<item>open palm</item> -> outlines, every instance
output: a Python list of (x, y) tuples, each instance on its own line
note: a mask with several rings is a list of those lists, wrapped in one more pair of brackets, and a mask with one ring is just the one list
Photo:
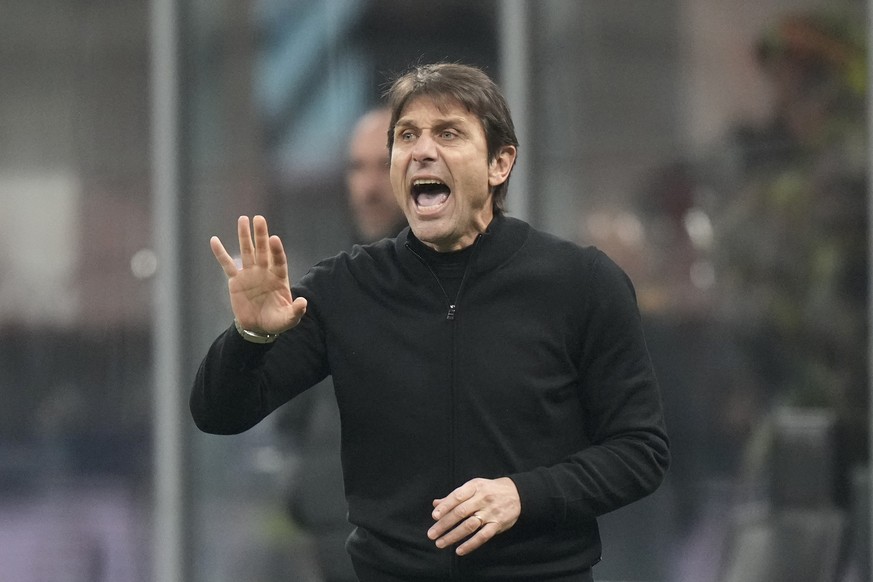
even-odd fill
[(276, 235), (270, 236), (265, 217), (257, 215), (252, 220), (254, 235), (253, 241), (248, 216), (238, 218), (238, 230), (241, 264), (240, 269), (218, 238), (213, 236), (210, 241), (212, 252), (227, 276), (232, 310), (237, 321), (245, 329), (263, 333), (278, 334), (297, 325), (305, 312), (307, 301), (303, 298), (294, 299), (291, 294), (287, 260), (281, 240)]

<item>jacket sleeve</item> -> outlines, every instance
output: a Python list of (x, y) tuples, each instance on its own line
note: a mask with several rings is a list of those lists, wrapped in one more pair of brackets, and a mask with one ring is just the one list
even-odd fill
[(596, 251), (580, 328), (583, 350), (580, 365), (580, 396), (585, 417), (586, 436), (590, 445), (571, 455), (561, 463), (510, 476), (518, 488), (522, 506), (520, 521), (543, 524), (556, 524), (587, 520), (619, 508), (650, 494), (661, 484), (669, 464), (669, 444), (664, 422), (660, 393), (645, 341), (633, 287), (625, 273), (603, 253)]
[(238, 434), (254, 426), (274, 410), (298, 394), (322, 380), (328, 375), (323, 338), (311, 304), (310, 309), (298, 326), (284, 333), (273, 344), (254, 344), (243, 339), (232, 326), (219, 336), (210, 347), (196, 374), (189, 401), (190, 410), (196, 426), (204, 432), (216, 434)]

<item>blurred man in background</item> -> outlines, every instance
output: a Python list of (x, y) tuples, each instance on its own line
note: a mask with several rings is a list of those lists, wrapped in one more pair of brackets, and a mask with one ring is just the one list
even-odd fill
[(390, 117), (390, 111), (386, 108), (377, 108), (368, 112), (361, 117), (352, 133), (349, 143), (346, 180), (348, 192), (348, 202), (352, 213), (357, 243), (369, 243), (397, 234), (406, 224), (406, 220), (393, 195), (389, 177), (389, 161), (387, 145), (387, 134)]
[[(288, 497), (288, 508), (293, 520), (311, 536), (320, 573), (325, 582), (347, 582), (357, 580), (344, 545), (353, 528), (347, 520), (347, 506), (344, 493), (340, 457), (340, 421), (332, 383), (326, 380), (285, 406), (278, 422), (279, 429), (292, 444), (300, 460)], [(369, 243), (397, 234), (406, 224), (405, 218), (394, 197), (389, 178), (387, 137), (391, 111), (380, 107), (370, 110), (360, 117), (349, 138), (346, 171), (347, 199), (355, 243)]]

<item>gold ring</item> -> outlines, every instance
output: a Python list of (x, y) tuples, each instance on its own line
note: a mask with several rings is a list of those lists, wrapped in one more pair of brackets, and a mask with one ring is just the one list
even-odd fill
[(479, 520), (480, 524), (478, 529), (484, 526), (485, 522), (486, 523), (482, 517), (476, 514), (473, 514), (469, 517), (473, 517)]

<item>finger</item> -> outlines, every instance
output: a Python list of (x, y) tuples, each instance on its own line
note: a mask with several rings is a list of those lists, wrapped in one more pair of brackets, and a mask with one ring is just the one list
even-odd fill
[(433, 540), (436, 540), (457, 526), (459, 528), (475, 525), (475, 529), (466, 532), (466, 536), (483, 524), (482, 518), (473, 517), (474, 513), (480, 508), (468, 503), (462, 503), (455, 506), (449, 511), (442, 513), (442, 517), (428, 530), (428, 537)]
[(292, 314), (287, 325), (288, 328), (294, 327), (299, 324), (300, 321), (305, 314), (307, 307), (307, 300), (301, 296), (292, 301), (291, 308)]
[(274, 235), (269, 237), (270, 262), (274, 273), (277, 277), (287, 280), (289, 275), (288, 271), (287, 258), (281, 240), (278, 236)]
[(448, 513), (454, 510), (460, 504), (472, 498), (476, 491), (476, 481), (470, 481), (457, 488), (444, 498), (433, 500), (434, 509), (432, 514), (433, 520), (438, 520)]
[(254, 260), (256, 265), (266, 268), (269, 267), (270, 258), (269, 247), (269, 234), (266, 220), (263, 216), (257, 215), (253, 218), (254, 238), (254, 245), (255, 251)]
[(241, 262), (244, 269), (253, 266), (255, 262), (255, 252), (252, 240), (248, 216), (239, 216), (237, 227)]
[(484, 524), (474, 535), (456, 548), (456, 554), (460, 556), (468, 554), (477, 549), (493, 538), (499, 531), (499, 525), (493, 522)]
[(234, 277), (237, 273), (236, 265), (232, 257), (227, 252), (217, 235), (210, 238), (210, 246), (214, 256), (222, 268), (225, 274), (229, 278)]
[[(447, 530), (446, 535), (439, 535), (433, 538), (437, 547), (442, 549), (460, 541), (476, 533), (485, 523), (482, 518), (474, 514), (458, 522), (456, 527)], [(431, 533), (436, 528), (431, 528), (431, 532), (429, 532), (429, 538)]]

